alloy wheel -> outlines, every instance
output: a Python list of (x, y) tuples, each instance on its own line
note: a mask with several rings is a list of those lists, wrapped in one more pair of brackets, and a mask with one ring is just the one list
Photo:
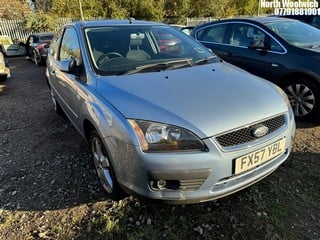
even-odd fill
[(110, 165), (108, 157), (105, 153), (104, 148), (102, 144), (100, 139), (97, 137), (93, 137), (91, 143), (91, 150), (92, 152), (95, 169), (97, 173), (99, 179), (103, 187), (108, 193), (112, 193), (113, 191), (113, 181), (112, 179)]
[(285, 88), (285, 92), (286, 92), (293, 110), (296, 117), (303, 117), (307, 115), (312, 112), (312, 111), (315, 106), (316, 101), (315, 100), (315, 96), (311, 89), (306, 85), (297, 83), (297, 84), (290, 85)]

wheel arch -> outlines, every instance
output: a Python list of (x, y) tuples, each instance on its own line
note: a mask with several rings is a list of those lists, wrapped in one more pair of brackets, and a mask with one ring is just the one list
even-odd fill
[[(305, 120), (309, 120), (320, 117), (320, 80), (319, 76), (311, 73), (297, 72), (293, 72), (283, 77), (279, 83), (279, 86), (286, 92), (288, 96), (293, 110), (295, 115), (296, 119)], [(301, 84), (307, 86), (300, 89), (300, 86), (296, 88), (289, 90), (288, 86), (296, 84)]]
[(279, 80), (279, 85), (282, 87), (284, 87), (288, 81), (295, 79), (301, 78), (305, 78), (310, 80), (314, 82), (314, 83), (319, 85), (320, 87), (320, 77), (317, 77), (316, 74), (314, 74), (310, 72), (306, 73), (307, 72), (300, 72), (296, 71), (298, 72), (291, 72), (282, 77), (280, 81)]
[(83, 122), (83, 128), (84, 136), (87, 142), (89, 142), (90, 138), (90, 135), (91, 131), (95, 130), (96, 132), (97, 130), (95, 126), (94, 126), (92, 122), (87, 119), (86, 118)]

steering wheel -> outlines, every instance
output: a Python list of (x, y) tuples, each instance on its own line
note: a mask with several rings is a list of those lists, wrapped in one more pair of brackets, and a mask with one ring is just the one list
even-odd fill
[(123, 58), (123, 57), (120, 53), (116, 52), (109, 52), (104, 54), (102, 54), (99, 58), (98, 56), (97, 62), (96, 60), (97, 65), (101, 65), (105, 63), (105, 62), (111, 58)]

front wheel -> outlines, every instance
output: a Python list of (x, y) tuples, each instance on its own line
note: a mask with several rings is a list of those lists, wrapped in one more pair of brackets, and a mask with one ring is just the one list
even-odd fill
[(114, 200), (118, 200), (124, 196), (123, 192), (119, 186), (109, 157), (102, 141), (97, 132), (94, 129), (90, 134), (90, 138), (89, 143), (94, 167), (98, 178), (103, 188), (109, 197)]
[(305, 120), (313, 119), (314, 118), (318, 118), (320, 114), (320, 94), (319, 87), (313, 81), (308, 78), (304, 77), (300, 77), (293, 80), (284, 84), (283, 88), (286, 93), (288, 97), (294, 113), (296, 119)]
[(37, 51), (33, 51), (32, 59), (36, 66), (39, 66), (41, 62), (40, 60), (39, 62), (38, 56), (36, 52)]

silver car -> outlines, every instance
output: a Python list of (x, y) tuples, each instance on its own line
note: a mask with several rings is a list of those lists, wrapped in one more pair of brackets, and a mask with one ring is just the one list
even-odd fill
[(0, 82), (2, 82), (6, 80), (6, 79), (10, 77), (10, 68), (8, 66), (2, 53), (0, 51)]
[[(79, 132), (89, 143), (95, 169), (103, 187), (110, 198), (116, 199), (123, 196), (123, 192), (131, 193), (175, 204), (201, 202), (216, 199), (238, 191), (262, 179), (271, 173), (289, 157), (295, 130), (295, 121), (288, 99), (281, 89), (269, 82), (256, 77), (221, 60), (207, 49), (183, 33), (165, 24), (131, 20), (108, 20), (104, 21), (78, 22), (67, 25), (56, 34), (51, 45), (47, 62), (46, 76), (51, 90), (52, 99), (57, 113), (65, 113)], [(176, 43), (164, 48), (162, 38), (166, 34)]]

